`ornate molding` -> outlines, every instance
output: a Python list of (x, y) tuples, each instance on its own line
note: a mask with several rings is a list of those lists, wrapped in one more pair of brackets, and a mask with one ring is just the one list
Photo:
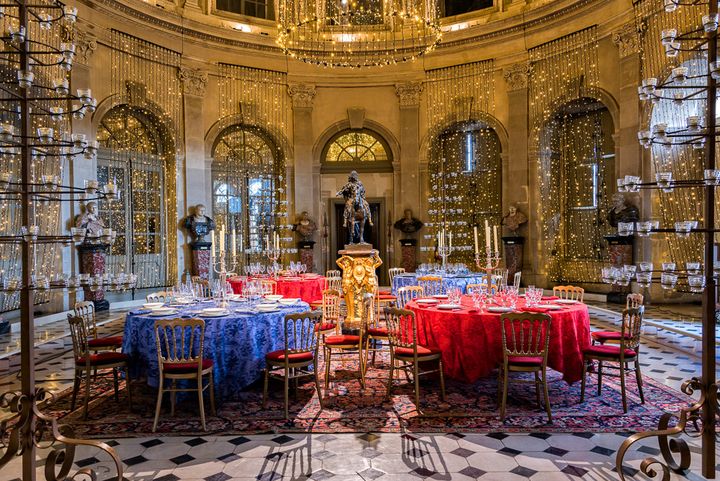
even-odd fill
[(395, 84), (396, 93), (399, 99), (400, 107), (418, 107), (420, 103), (420, 96), (423, 89), (423, 85), (422, 82), (408, 82), (402, 83)]
[(79, 62), (88, 66), (90, 59), (97, 49), (98, 46), (97, 37), (90, 33), (79, 30), (76, 33), (76, 52)]
[(178, 71), (178, 77), (182, 84), (183, 92), (185, 94), (193, 95), (202, 97), (205, 95), (208, 81), (208, 77), (207, 73), (199, 69), (195, 68), (181, 67)]
[(634, 21), (626, 24), (617, 31), (613, 33), (612, 38), (613, 43), (618, 47), (620, 56), (622, 59), (634, 54), (639, 54), (640, 50), (640, 32), (643, 30), (638, 28)]
[(292, 99), (293, 108), (313, 108), (313, 103), (316, 93), (316, 89), (314, 85), (304, 84), (292, 84), (288, 86), (288, 93)]
[(528, 88), (528, 78), (530, 74), (530, 65), (524, 62), (520, 63), (514, 64), (504, 70), (503, 75), (508, 87), (508, 91), (514, 91)]

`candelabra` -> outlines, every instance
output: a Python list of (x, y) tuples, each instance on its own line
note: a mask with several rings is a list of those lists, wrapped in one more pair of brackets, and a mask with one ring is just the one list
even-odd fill
[[(211, 266), (213, 270), (218, 276), (220, 303), (220, 307), (227, 308), (226, 293), (226, 289), (228, 274), (229, 273), (234, 271), (238, 263), (238, 255), (234, 252), (229, 256), (230, 264), (228, 264), (228, 255), (226, 250), (223, 245), (221, 245), (217, 256), (211, 255)], [(211, 248), (211, 253), (214, 253), (214, 244)]]
[[(65, 277), (59, 282), (50, 275), (49, 268), (35, 262), (38, 245), (52, 243), (60, 245), (84, 240), (86, 232), (76, 229), (69, 236), (56, 235), (51, 232), (41, 233), (42, 220), (59, 216), (59, 209), (36, 209), (38, 205), (75, 200), (76, 196), (87, 195), (98, 200), (109, 198), (112, 192), (98, 192), (92, 183), (84, 189), (61, 185), (63, 164), (76, 155), (94, 156), (99, 145), (94, 141), (88, 142), (84, 135), (70, 133), (70, 117), (81, 118), (95, 110), (97, 104), (89, 89), (77, 89), (76, 94), (70, 92), (69, 72), (72, 68), (76, 47), (71, 41), (73, 25), (77, 18), (77, 9), (55, 0), (5, 0), (0, 6), (0, 40), (4, 44), (0, 54), (3, 69), (0, 78), (0, 154), (5, 170), (0, 173), (0, 196), (7, 204), (18, 205), (20, 233), (1, 236), (0, 244), (18, 244), (20, 248), (20, 277), (3, 286), (20, 292), (21, 364), (21, 390), (0, 395), (0, 407), (9, 409), (12, 416), (0, 425), (0, 438), (9, 442), (3, 443), (0, 458), (0, 470), (15, 456), (22, 456), (22, 479), (31, 481), (36, 478), (36, 449), (49, 433), (50, 445), (61, 444), (45, 461), (45, 473), (48, 478), (63, 478), (84, 475), (95, 478), (95, 473), (87, 469), (69, 477), (76, 445), (91, 445), (107, 452), (115, 464), (120, 480), (123, 472), (122, 464), (112, 448), (105, 443), (73, 439), (69, 426), (59, 426), (55, 419), (43, 414), (39, 407), (48, 394), (35, 386), (34, 319), (33, 311), (35, 292), (52, 288), (73, 289), (85, 282), (96, 285), (105, 284), (107, 279), (87, 278), (74, 280), (71, 286)], [(15, 214), (10, 210), (4, 214), (12, 219)], [(131, 277), (123, 280), (123, 284), (133, 281)]]
[[(664, 263), (659, 279), (655, 277), (652, 262), (613, 270), (604, 268), (602, 276), (606, 282), (627, 285), (634, 276), (640, 286), (647, 287), (658, 280), (664, 289), (677, 289), (678, 278), (686, 278), (689, 291), (703, 294), (702, 376), (693, 378), (683, 384), (682, 391), (689, 395), (699, 392), (699, 400), (677, 414), (663, 414), (657, 430), (635, 434), (623, 442), (616, 456), (617, 471), (621, 481), (625, 479), (622, 463), (629, 448), (637, 441), (652, 436), (657, 436), (664, 462), (652, 457), (641, 462), (641, 471), (650, 477), (656, 477), (658, 465), (662, 470), (662, 479), (669, 479), (670, 471), (682, 473), (689, 468), (691, 453), (687, 443), (678, 436), (691, 430), (698, 431), (690, 434), (702, 440), (702, 475), (707, 478), (715, 478), (715, 454), (718, 388), (715, 376), (716, 300), (716, 274), (720, 269), (714, 252), (716, 187), (720, 184), (720, 172), (716, 168), (716, 147), (718, 134), (716, 120), (717, 81), (720, 77), (720, 64), (717, 60), (718, 6), (717, 1), (702, 2), (691, 0), (663, 0), (666, 12), (673, 12), (681, 6), (692, 8), (708, 6), (707, 14), (701, 17), (699, 27), (680, 33), (675, 28), (662, 30), (661, 43), (668, 58), (676, 58), (680, 52), (685, 52), (701, 65), (695, 73), (685, 66), (675, 67), (667, 80), (661, 82), (656, 78), (645, 78), (638, 90), (640, 100), (657, 104), (670, 101), (674, 106), (697, 101), (704, 109), (704, 120), (698, 115), (687, 116), (684, 126), (673, 128), (660, 122), (638, 133), (639, 142), (647, 149), (656, 146), (664, 152), (670, 152), (676, 148), (690, 148), (704, 151), (704, 174), (702, 179), (674, 180), (671, 172), (657, 172), (654, 182), (643, 182), (638, 176), (627, 176), (617, 181), (618, 190), (622, 192), (638, 192), (643, 189), (658, 189), (666, 193), (678, 189), (702, 189), (704, 196), (703, 226), (699, 228), (697, 220), (683, 220), (668, 228), (661, 228), (657, 221), (618, 224), (619, 235), (628, 235), (636, 230), (640, 237), (655, 233), (673, 233), (679, 237), (703, 236), (704, 262), (688, 262), (685, 269), (677, 269), (674, 262)], [(679, 454), (680, 460), (676, 463), (675, 454)]]
[(486, 253), (484, 257), (477, 251), (475, 255), (475, 264), (479, 270), (484, 270), (486, 274), (486, 279), (488, 283), (488, 288), (490, 287), (494, 270), (499, 267), (501, 259), (501, 251), (493, 251), (490, 247), (486, 248)]
[(271, 272), (273, 277), (277, 275), (278, 269), (278, 261), (281, 255), (281, 249), (275, 246), (268, 246), (264, 251), (265, 256), (271, 263), (268, 267), (268, 271)]

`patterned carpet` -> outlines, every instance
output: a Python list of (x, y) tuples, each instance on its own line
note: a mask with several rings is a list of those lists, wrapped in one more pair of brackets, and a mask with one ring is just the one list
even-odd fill
[[(597, 378), (593, 373), (589, 378), (585, 402), (580, 403), (580, 382), (571, 386), (561, 380), (559, 372), (549, 371), (549, 386), (553, 423), (548, 425), (545, 413), (535, 402), (534, 387), (511, 382), (505, 423), (500, 421), (496, 400), (497, 384), (495, 378), (485, 378), (471, 385), (447, 380), (447, 402), (440, 401), (438, 380), (424, 375), (421, 385), (421, 416), (416, 410), (412, 388), (403, 377), (396, 381), (391, 398), (386, 398), (387, 371), (381, 363), (368, 369), (366, 388), (362, 390), (351, 362), (342, 367), (339, 362), (328, 390), (323, 390), (324, 409), (320, 409), (313, 382), (303, 383), (290, 399), (290, 421), (285, 421), (283, 413), (282, 382), (271, 381), (268, 409), (262, 409), (262, 382), (257, 383), (239, 394), (236, 399), (219, 401), (217, 416), (210, 415), (209, 401), (206, 395), (207, 432), (202, 432), (195, 395), (180, 400), (174, 417), (169, 416), (169, 395), (166, 395), (156, 435), (184, 435), (277, 433), (404, 432), (438, 433), (465, 432), (590, 432), (594, 433), (654, 430), (662, 412), (676, 412), (690, 401), (688, 397), (645, 376), (644, 381), (645, 404), (640, 404), (634, 379), (627, 380), (629, 412), (623, 415), (618, 378), (604, 376), (602, 396), (597, 396)], [(99, 377), (94, 385), (88, 420), (82, 420), (83, 385), (75, 411), (70, 411), (71, 390), (64, 391), (45, 411), (60, 418), (61, 423), (72, 425), (78, 437), (139, 437), (151, 435), (156, 397), (156, 391), (141, 381), (133, 381), (133, 411), (128, 410), (126, 393), (122, 382), (119, 403), (114, 400), (111, 377)]]

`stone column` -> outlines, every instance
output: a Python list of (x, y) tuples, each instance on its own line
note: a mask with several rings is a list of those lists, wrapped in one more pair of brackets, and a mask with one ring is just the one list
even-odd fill
[[(421, 95), (423, 87), (421, 82), (407, 82), (394, 85), (399, 100), (400, 116), (400, 159), (395, 159), (395, 164), (399, 160), (399, 190), (394, 197), (399, 200), (395, 210), (395, 217), (401, 216), (405, 209), (412, 209), (416, 216), (425, 222), (428, 220), (421, 218), (424, 213), (418, 211), (421, 195), (419, 166), (420, 124), (420, 116), (419, 112)], [(392, 261), (393, 266), (397, 266), (401, 260), (405, 263), (408, 248), (416, 249), (415, 245), (411, 247), (402, 244), (401, 252), (396, 251), (395, 257)], [(412, 258), (416, 257), (414, 252)]]
[[(528, 105), (528, 79), (530, 68), (528, 62), (521, 62), (504, 69), (503, 76), (507, 84), (508, 106), (508, 120), (507, 125), (508, 137), (507, 162), (503, 172), (503, 213), (512, 204), (517, 204), (518, 208), (528, 216), (528, 233), (526, 242), (530, 243), (532, 255), (522, 261), (524, 265), (518, 266), (523, 272), (523, 284), (542, 284), (536, 280), (544, 264), (537, 261), (540, 257), (540, 241), (541, 227), (538, 213), (533, 209), (540, 204), (529, 198), (528, 191), (535, 192), (536, 181), (535, 177), (537, 158), (529, 157), (528, 140), (530, 135)], [(522, 253), (522, 244), (514, 241), (513, 250), (519, 248)], [(505, 243), (506, 251), (509, 244)], [(521, 253), (519, 259), (523, 258)]]
[[(314, 85), (302, 84), (290, 84), (287, 90), (292, 100), (293, 114), (294, 173), (294, 184), (293, 188), (294, 196), (294, 212), (288, 212), (291, 220), (296, 212), (307, 211), (312, 219), (319, 225), (322, 214), (320, 210), (320, 178), (313, 170), (315, 162), (313, 158), (313, 130), (312, 117), (313, 103), (316, 92)], [(314, 257), (321, 259), (320, 245), (316, 244), (313, 249)]]
[[(187, 215), (190, 206), (206, 203), (206, 176), (210, 175), (205, 165), (204, 130), (201, 124), (203, 117), (203, 103), (208, 81), (208, 76), (206, 72), (196, 68), (183, 67), (178, 70), (178, 75), (183, 89), (185, 157), (184, 168), (178, 169), (179, 174), (177, 180), (177, 209), (179, 217)], [(184, 273), (192, 273), (207, 278), (209, 261), (209, 251), (207, 247), (192, 250), (186, 241), (190, 240), (187, 233), (183, 236), (178, 236), (178, 266), (184, 266)], [(178, 278), (182, 280), (182, 272), (178, 272)], [(168, 228), (176, 228), (173, 224)]]

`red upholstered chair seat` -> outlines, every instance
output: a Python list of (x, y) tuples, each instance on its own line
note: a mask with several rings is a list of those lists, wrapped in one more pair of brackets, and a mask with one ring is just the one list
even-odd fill
[[(620, 358), (620, 347), (613, 345), (597, 345), (595, 346), (591, 346), (585, 349), (583, 353), (593, 356), (613, 357)], [(632, 349), (626, 348), (623, 355), (627, 358), (635, 357), (637, 355), (636, 351)]]
[[(426, 356), (430, 355), (441, 354), (441, 350), (436, 348), (430, 348), (419, 345), (417, 347), (417, 352), (418, 356)], [(396, 356), (409, 357), (413, 357), (413, 350), (414, 349), (410, 348), (399, 347), (394, 350)]]
[(379, 337), (387, 337), (389, 336), (388, 329), (385, 327), (370, 327), (372, 328), (368, 328), (367, 333), (372, 336)]
[(103, 347), (108, 346), (117, 347), (121, 347), (123, 342), (123, 336), (107, 336), (109, 337), (104, 337), (93, 339), (88, 340), (88, 345), (91, 349), (95, 347)]
[[(616, 331), (597, 331), (591, 333), (592, 339), (599, 341), (607, 341), (611, 340), (616, 341), (620, 341), (621, 337), (621, 333)], [(625, 339), (629, 339), (628, 335)]]
[(324, 324), (320, 324), (316, 325), (316, 331), (326, 331), (335, 330), (336, 328), (336, 324), (334, 323), (322, 323)]
[[(198, 367), (197, 362), (187, 362), (185, 363), (168, 363), (163, 365), (163, 369), (166, 373), (175, 374), (185, 374), (189, 373), (196, 372)], [(209, 359), (202, 359), (202, 370), (210, 369), (213, 365), (213, 361)]]
[(266, 354), (266, 359), (272, 361), (280, 362), (284, 362), (286, 355), (289, 359), (290, 362), (295, 362), (312, 361), (314, 356), (312, 352), (308, 352), (292, 353), (288, 356), (287, 355), (286, 351), (281, 349)]
[(335, 345), (345, 345), (360, 344), (360, 337), (355, 335), (334, 335), (332, 336), (327, 336), (325, 339), (325, 344), (330, 346)]
[[(99, 366), (129, 361), (129, 356), (126, 354), (118, 352), (109, 351), (90, 355), (90, 366)], [(84, 356), (76, 359), (76, 364), (81, 365), (86, 365), (86, 359)]]
[(543, 357), (521, 356), (509, 356), (508, 361), (510, 365), (519, 366), (541, 366), (543, 361)]

